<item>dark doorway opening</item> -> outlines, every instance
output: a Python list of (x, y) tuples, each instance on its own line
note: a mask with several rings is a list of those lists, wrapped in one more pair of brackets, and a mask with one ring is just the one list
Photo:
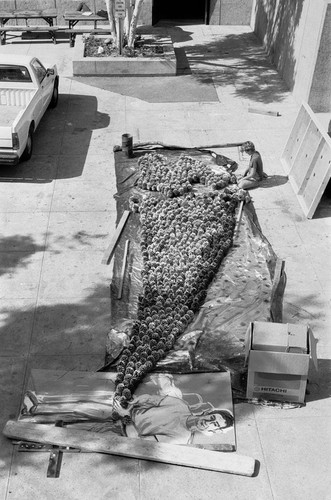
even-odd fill
[(153, 0), (152, 22), (155, 24), (160, 21), (166, 20), (167, 21), (178, 21), (200, 23), (208, 24), (208, 14), (209, 0), (194, 0), (196, 1), (188, 0)]

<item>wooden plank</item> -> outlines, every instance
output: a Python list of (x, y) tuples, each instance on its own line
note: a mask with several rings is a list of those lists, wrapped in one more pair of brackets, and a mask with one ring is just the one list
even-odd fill
[(299, 111), (298, 115), (292, 129), (283, 153), (281, 158), (285, 169), (286, 173), (288, 173), (292, 166), (297, 153), (300, 148), (306, 131), (309, 125), (311, 119), (305, 108), (302, 106)]
[(292, 130), (286, 147), (282, 157), (282, 162), (288, 173), (289, 180), (297, 197), (303, 211), (307, 218), (312, 218), (327, 185), (330, 179), (331, 163), (331, 140), (329, 136), (320, 124), (310, 107), (305, 103), (303, 103), (298, 114), (295, 124)]
[(300, 191), (301, 186), (310, 170), (310, 167), (313, 161), (315, 153), (322, 139), (321, 133), (315, 123), (311, 121), (307, 129), (302, 142), (301, 146), (296, 155), (291, 168), (288, 174), (294, 181), (297, 187), (296, 194)]
[[(152, 146), (158, 146), (162, 147), (166, 149), (185, 150), (207, 150), (213, 148), (228, 148), (240, 146), (244, 143), (242, 142), (226, 143), (207, 145), (196, 146), (192, 148), (188, 148), (177, 145), (172, 145), (166, 144), (160, 141), (139, 142), (140, 141), (133, 144), (133, 148), (136, 149)], [(116, 151), (121, 150), (121, 146), (117, 146)], [(115, 150), (115, 145), (114, 150)]]
[(35, 26), (26, 26), (22, 25), (24, 26), (4, 26), (0, 27), (0, 31), (2, 32), (17, 31), (27, 32), (38, 31), (46, 31), (48, 32), (59, 31), (59, 28), (57, 27), (45, 25), (39, 26), (41, 25)]
[(283, 319), (283, 298), (284, 290), (286, 285), (285, 262), (284, 260), (277, 258), (274, 273), (272, 284), (271, 297), (270, 301), (271, 305), (271, 317), (272, 321), (278, 323), (282, 323)]
[(225, 453), (205, 450), (188, 446), (173, 445), (140, 439), (134, 439), (91, 432), (32, 423), (8, 421), (3, 431), (5, 436), (12, 439), (18, 439), (60, 446), (77, 448), (83, 451), (103, 453), (158, 462), (241, 475), (253, 477), (255, 469), (255, 462), (253, 458), (235, 453)]
[(121, 272), (119, 289), (117, 298), (120, 299), (122, 298), (123, 287), (124, 281), (124, 277), (126, 268), (128, 252), (130, 240), (127, 240), (125, 246), (124, 254), (123, 259), (122, 267)]
[(238, 236), (239, 228), (242, 216), (243, 207), (245, 202), (244, 200), (241, 200), (239, 208), (238, 213), (236, 220), (235, 229), (234, 227), (233, 239), (234, 239)]
[(106, 265), (109, 264), (115, 250), (118, 240), (127, 221), (131, 211), (125, 210), (120, 220), (113, 237), (110, 244), (106, 250), (103, 258), (101, 263)]
[[(314, 154), (308, 167), (308, 168), (302, 177), (302, 180), (297, 194), (302, 195), (305, 191), (307, 187), (312, 175), (314, 175), (314, 171), (317, 166), (318, 166), (321, 153), (325, 145), (325, 143), (323, 139), (324, 138), (320, 136), (320, 138), (319, 142), (314, 149)], [(299, 184), (298, 181), (297, 184)]]
[(110, 29), (108, 28), (95, 28), (87, 26), (83, 27), (79, 27), (71, 29), (65, 28), (60, 28), (59, 30), (60, 32), (77, 34), (91, 33), (94, 34), (110, 34), (112, 33)]
[(312, 218), (331, 177), (331, 149), (330, 144), (324, 143), (323, 148), (319, 151), (319, 155), (316, 162), (315, 167), (310, 177), (307, 185), (303, 193), (298, 198), (301, 205), (307, 218)]

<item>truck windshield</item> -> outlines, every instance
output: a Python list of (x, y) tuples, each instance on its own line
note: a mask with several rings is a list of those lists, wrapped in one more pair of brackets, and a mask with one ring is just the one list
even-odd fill
[(13, 65), (0, 65), (0, 81), (5, 82), (31, 82), (32, 80), (29, 72), (27, 68), (23, 66)]

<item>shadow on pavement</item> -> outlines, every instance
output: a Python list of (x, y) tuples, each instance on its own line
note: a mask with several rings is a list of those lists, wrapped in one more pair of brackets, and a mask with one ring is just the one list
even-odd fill
[(306, 396), (307, 403), (327, 399), (331, 397), (331, 359), (318, 359), (318, 373), (316, 374), (309, 380), (307, 388), (307, 398)]
[(258, 186), (261, 188), (270, 188), (283, 185), (287, 183), (288, 181), (288, 177), (283, 175), (279, 175), (275, 174), (276, 175), (268, 175), (268, 177), (262, 181), (260, 185)]
[(313, 218), (315, 219), (326, 218), (330, 218), (331, 216), (331, 181), (329, 181), (327, 186), (314, 214)]
[[(0, 182), (35, 183), (47, 183), (57, 179), (78, 177), (82, 175), (93, 131), (105, 128), (110, 124), (110, 115), (98, 111), (98, 102), (96, 96), (84, 95), (60, 94), (58, 105), (54, 110), (47, 110), (34, 135), (33, 157), (28, 161), (19, 163), (16, 167), (0, 166)], [(69, 162), (66, 169), (61, 168), (61, 157), (75, 156), (75, 161)]]
[[(176, 52), (180, 56), (179, 63), (179, 68), (183, 67), (186, 72), (190, 70), (201, 84), (208, 84), (207, 78), (212, 76), (214, 83), (220, 87), (233, 86), (234, 95), (240, 98), (246, 98), (262, 103), (281, 102), (288, 94), (289, 90), (277, 72), (262, 44), (254, 32), (245, 32), (234, 34), (214, 35), (212, 40), (200, 43), (193, 40), (190, 31), (178, 26), (166, 26), (174, 44)], [(184, 51), (188, 62), (186, 63), (181, 51)], [(291, 56), (294, 65), (294, 56), (291, 51)]]
[(74, 77), (73, 80), (111, 92), (139, 99), (150, 103), (173, 102), (218, 102), (219, 100), (211, 76), (205, 78), (204, 82), (199, 81), (196, 75), (185, 74), (174, 76), (152, 76), (100, 77)]

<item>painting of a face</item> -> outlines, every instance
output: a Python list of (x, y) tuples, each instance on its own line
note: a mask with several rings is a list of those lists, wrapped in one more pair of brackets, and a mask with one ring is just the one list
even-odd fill
[(216, 432), (221, 430), (226, 427), (226, 423), (224, 418), (219, 414), (213, 414), (211, 415), (206, 415), (198, 418), (196, 426), (199, 431), (204, 433), (211, 432)]

